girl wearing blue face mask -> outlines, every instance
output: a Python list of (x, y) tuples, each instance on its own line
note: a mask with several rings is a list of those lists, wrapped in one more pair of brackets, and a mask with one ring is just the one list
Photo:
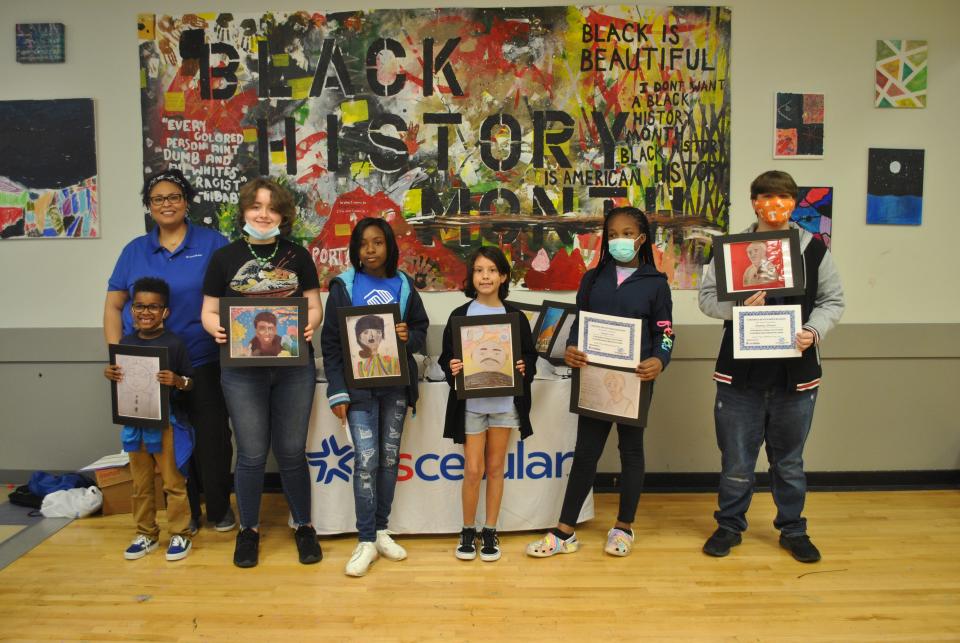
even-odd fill
[(219, 312), (219, 297), (305, 297), (308, 304), (308, 322), (303, 333), (311, 356), (306, 365), (298, 366), (276, 366), (222, 367), (221, 382), (236, 439), (238, 456), (235, 472), (235, 487), (241, 527), (236, 540), (234, 564), (240, 567), (251, 567), (257, 564), (260, 532), (259, 513), (267, 453), (272, 449), (278, 465), (281, 481), (295, 528), (294, 536), (300, 563), (307, 564), (320, 562), (321, 552), (311, 520), (310, 482), (305, 455), (308, 425), (315, 389), (315, 370), (311, 338), (323, 319), (317, 270), (307, 249), (285, 238), (291, 233), (296, 214), (296, 207), (289, 192), (272, 180), (262, 177), (251, 180), (240, 189), (237, 225), (245, 235), (214, 253), (204, 278), (202, 320), (204, 327), (217, 343), (226, 343), (227, 337)]
[[(576, 299), (577, 309), (593, 312), (644, 320), (640, 361), (635, 370), (637, 377), (644, 381), (653, 381), (668, 364), (673, 347), (672, 302), (668, 279), (655, 267), (649, 223), (643, 212), (633, 206), (612, 209), (605, 217), (600, 256), (597, 267), (584, 274)], [(578, 551), (579, 543), (575, 534), (575, 526), (584, 501), (593, 485), (598, 463), (613, 423), (580, 415), (575, 451), (558, 525), (539, 540), (527, 546), (527, 554), (534, 557), (545, 557)], [(621, 463), (619, 512), (614, 526), (609, 531), (604, 552), (616, 556), (627, 556), (632, 549), (633, 537), (632, 527), (642, 487), (644, 472), (643, 427), (617, 425)], [(564, 361), (573, 369), (587, 365), (587, 355), (576, 348), (578, 329), (575, 321), (570, 333)]]

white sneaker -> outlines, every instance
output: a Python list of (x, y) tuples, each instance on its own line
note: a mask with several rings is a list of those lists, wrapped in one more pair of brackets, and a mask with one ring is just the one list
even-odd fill
[(370, 566), (379, 556), (375, 543), (371, 542), (359, 542), (345, 568), (345, 574), (354, 577), (360, 577), (365, 575), (368, 571)]
[(397, 561), (404, 560), (407, 556), (406, 550), (400, 545), (393, 540), (387, 530), (378, 530), (376, 536), (376, 549), (381, 555), (390, 560)]

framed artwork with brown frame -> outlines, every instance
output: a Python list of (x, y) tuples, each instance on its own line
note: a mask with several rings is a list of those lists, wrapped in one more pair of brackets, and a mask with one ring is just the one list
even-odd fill
[(395, 329), (401, 320), (400, 308), (397, 303), (380, 305), (342, 307), (337, 310), (343, 354), (345, 379), (349, 388), (367, 388), (385, 386), (406, 386), (411, 382), (405, 343), (399, 340)]
[(570, 409), (572, 413), (632, 426), (646, 427), (648, 413), (652, 394), (652, 382), (641, 381), (634, 370), (589, 364), (583, 367), (573, 369), (571, 389)]
[(719, 236), (713, 242), (715, 255), (717, 296), (718, 301), (741, 301), (761, 290), (775, 296), (790, 296), (804, 294), (804, 271), (798, 230), (792, 228), (787, 230), (759, 232)]
[(310, 349), (303, 335), (308, 322), (308, 308), (307, 299), (302, 297), (224, 297), (219, 300), (221, 326), (227, 331), (227, 342), (220, 346), (220, 365), (229, 367), (252, 366), (294, 366), (308, 364)]
[(123, 376), (120, 382), (111, 382), (111, 392), (113, 423), (121, 425), (145, 428), (164, 429), (170, 424), (170, 387), (160, 384), (156, 377), (160, 371), (169, 369), (169, 358), (167, 346), (148, 346), (117, 344), (110, 344), (108, 348), (110, 364), (121, 366)]
[(452, 318), (453, 350), (455, 356), (462, 361), (463, 367), (454, 380), (458, 399), (523, 395), (523, 377), (516, 368), (516, 361), (521, 357), (520, 334), (520, 323), (529, 323), (517, 313), (498, 314)]

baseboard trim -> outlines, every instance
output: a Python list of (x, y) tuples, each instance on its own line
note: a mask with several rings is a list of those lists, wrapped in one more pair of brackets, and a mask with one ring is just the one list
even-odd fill
[[(807, 483), (809, 491), (867, 491), (960, 489), (960, 470), (910, 470), (906, 471), (869, 471), (807, 472)], [(715, 492), (719, 485), (720, 473), (649, 473), (645, 475), (644, 490), (665, 493), (679, 492)], [(620, 475), (616, 473), (598, 473), (594, 487), (596, 492), (614, 492), (619, 490)], [(769, 474), (764, 472), (756, 474), (756, 487), (761, 490), (769, 490)]]

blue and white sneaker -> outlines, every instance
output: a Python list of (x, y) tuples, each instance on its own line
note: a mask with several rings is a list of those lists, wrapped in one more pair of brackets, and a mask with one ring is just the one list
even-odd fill
[(157, 548), (159, 543), (157, 539), (152, 539), (142, 534), (138, 534), (124, 553), (125, 560), (135, 560), (143, 557)]
[(166, 553), (166, 559), (169, 561), (181, 560), (187, 556), (192, 546), (191, 539), (180, 535), (176, 535), (171, 538), (169, 546)]

